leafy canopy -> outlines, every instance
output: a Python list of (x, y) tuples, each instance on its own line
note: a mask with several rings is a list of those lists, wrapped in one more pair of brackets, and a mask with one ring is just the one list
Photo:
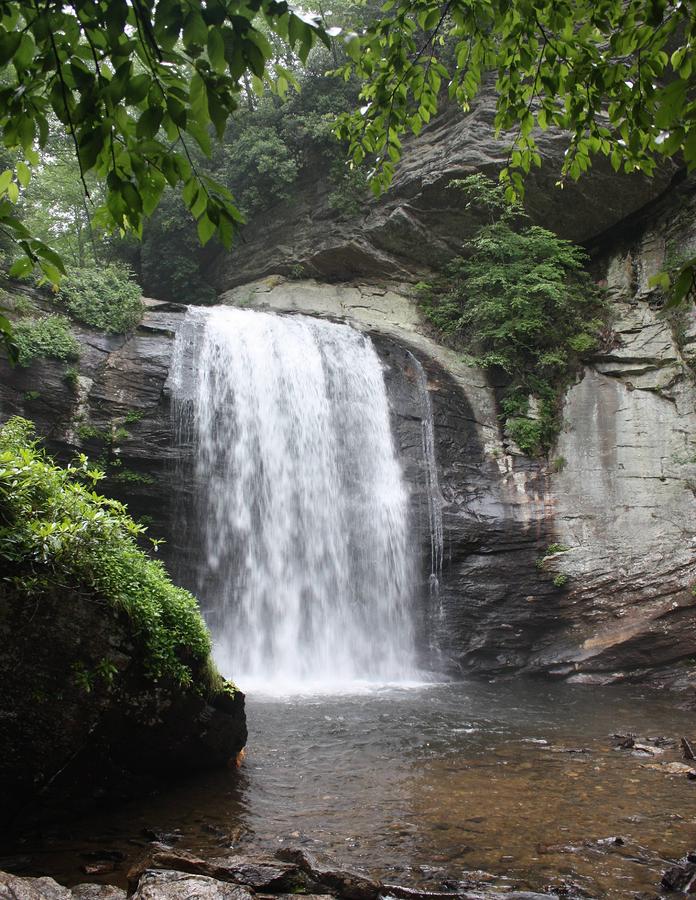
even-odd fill
[[(693, 0), (471, 0), (385, 0), (380, 18), (347, 44), (352, 59), (344, 69), (345, 78), (356, 72), (364, 81), (361, 109), (341, 119), (337, 132), (350, 142), (350, 153), (357, 164), (368, 158), (374, 163), (372, 178), (376, 193), (389, 184), (402, 151), (401, 139), (406, 132), (419, 133), (447, 97), (467, 110), (485, 82), (494, 81), (497, 100), (495, 124), (498, 134), (512, 135), (508, 163), (502, 173), (511, 195), (523, 193), (523, 175), (541, 162), (535, 136), (537, 129), (558, 128), (568, 132), (568, 147), (559, 180), (580, 178), (596, 155), (608, 157), (615, 171), (652, 173), (662, 157), (684, 160), (689, 170), (696, 168), (696, 65), (695, 61), (696, 5)], [(688, 262), (676, 279), (681, 296), (692, 287), (695, 259)]]
[(329, 40), (314, 18), (292, 10), (285, 0), (137, 0), (77, 0), (40, 6), (31, 0), (0, 3), (0, 126), (5, 147), (19, 150), (25, 158), (0, 174), (0, 228), (16, 237), (25, 255), (12, 266), (12, 275), (26, 275), (37, 262), (48, 279), (58, 282), (64, 267), (59, 256), (21, 224), (15, 209), (22, 188), (30, 183), (30, 167), (39, 163), (38, 149), (47, 145), (52, 117), (57, 118), (73, 143), (85, 189), (89, 193), (87, 175), (92, 173), (107, 186), (100, 215), (103, 226), (141, 232), (144, 218), (153, 212), (166, 185), (183, 188), (183, 199), (196, 220), (199, 239), (205, 244), (214, 234), (228, 247), (241, 216), (229, 191), (196, 168), (191, 149), (196, 144), (206, 155), (211, 152), (210, 126), (222, 137), (228, 117), (237, 108), (245, 77), (288, 85), (283, 67), (276, 63), (268, 70), (275, 53), (266, 34), (276, 35), (304, 60), (318, 37)]
[(505, 203), (504, 188), (479, 175), (452, 183), (467, 195), (470, 205), (488, 212), (490, 219), (462, 249), (462, 255), (452, 261), (441, 276), (421, 286), (421, 303), (424, 313), (450, 343), (469, 352), (476, 364), (493, 371), (504, 384), (501, 401), (502, 417), (512, 438), (525, 453), (535, 455), (549, 450), (560, 428), (559, 409), (561, 391), (572, 377), (581, 358), (599, 347), (605, 312), (601, 298), (583, 267), (584, 255), (579, 248), (541, 227), (527, 225), (521, 207)]
[(376, 153), (377, 183), (386, 184), (400, 155), (399, 135), (409, 130), (417, 134), (437, 110), (445, 95), (468, 108), (489, 72), (494, 74), (497, 102), (495, 125), (499, 132), (515, 131), (508, 174), (515, 188), (522, 189), (521, 173), (539, 161), (533, 129), (555, 127), (569, 131), (569, 144), (562, 175), (577, 178), (590, 167), (590, 157), (598, 153), (608, 156), (615, 170), (654, 172), (657, 157), (682, 154), (690, 168), (696, 167), (696, 69), (693, 58), (696, 12), (691, 0), (576, 0), (463, 0), (404, 2), (385, 0), (382, 17), (348, 45), (352, 59), (345, 72), (357, 71), (366, 81), (362, 93), (363, 109), (342, 121), (341, 131), (352, 140), (352, 154)]

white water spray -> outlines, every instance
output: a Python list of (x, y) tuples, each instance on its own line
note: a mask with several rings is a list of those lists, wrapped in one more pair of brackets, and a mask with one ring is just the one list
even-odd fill
[(219, 666), (246, 686), (252, 683), (333, 685), (346, 682), (407, 680), (416, 676), (411, 606), (414, 571), (408, 544), (408, 497), (392, 441), (387, 400), (381, 365), (369, 338), (349, 327), (301, 316), (284, 316), (226, 307), (191, 310), (178, 337), (171, 382), (178, 421), (192, 424), (197, 480), (202, 486), (196, 499), (196, 517), (206, 563), (198, 589), (211, 626)]

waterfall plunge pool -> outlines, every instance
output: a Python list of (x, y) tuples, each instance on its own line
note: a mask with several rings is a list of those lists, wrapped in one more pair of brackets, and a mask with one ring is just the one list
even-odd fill
[[(384, 687), (332, 696), (247, 697), (250, 743), (241, 769), (207, 775), (104, 813), (27, 836), (2, 852), (29, 856), (27, 873), (50, 874), (67, 884), (89, 880), (81, 870), (87, 853), (108, 849), (124, 855), (115, 872), (91, 880), (123, 884), (128, 867), (143, 856), (153, 835), (208, 858), (229, 852), (272, 851), (289, 844), (302, 845), (389, 880), (434, 889), (492, 881), (496, 888), (569, 889), (565, 896), (628, 898), (643, 890), (654, 893), (667, 863), (692, 850), (696, 825), (695, 783), (668, 773), (668, 763), (679, 760), (678, 739), (693, 729), (693, 714), (675, 709), (665, 695), (627, 687), (595, 688), (521, 680), (514, 683), (451, 683), (408, 688)], [(669, 738), (671, 743), (652, 755), (617, 749), (616, 733)]]
[[(21, 836), (1, 854), (18, 856), (26, 874), (49, 874), (65, 884), (85, 881), (84, 865), (101, 855), (114, 869), (91, 880), (125, 885), (127, 871), (157, 840), (206, 857), (299, 844), (389, 881), (432, 889), (476, 887), (549, 889), (571, 897), (622, 898), (654, 893), (665, 866), (694, 848), (696, 784), (668, 768), (679, 762), (678, 739), (692, 736), (693, 715), (674, 709), (666, 696), (624, 687), (602, 688), (520, 681), (501, 683), (419, 683), (413, 611), (419, 538), (410, 532), (408, 494), (390, 427), (390, 410), (381, 365), (369, 338), (345, 325), (294, 316), (219, 308), (191, 311), (177, 341), (171, 382), (177, 432), (193, 460), (193, 501), (177, 520), (185, 532), (180, 578), (199, 595), (214, 638), (217, 659), (247, 693), (249, 746), (241, 769), (210, 774), (87, 818)], [(431, 602), (436, 601), (443, 551), (441, 507), (427, 384), (413, 357), (423, 409), (423, 472), (429, 500)], [(669, 738), (637, 751), (615, 748), (626, 733)]]

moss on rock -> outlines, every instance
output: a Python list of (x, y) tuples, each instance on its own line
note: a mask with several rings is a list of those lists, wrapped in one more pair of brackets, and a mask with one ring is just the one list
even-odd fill
[(105, 793), (124, 797), (154, 782), (196, 769), (222, 765), (234, 758), (246, 742), (244, 695), (219, 675), (210, 657), (210, 638), (193, 596), (172, 583), (161, 565), (137, 546), (144, 529), (129, 518), (124, 505), (95, 493), (94, 484), (102, 476), (82, 457), (65, 469), (54, 464), (33, 439), (33, 425), (16, 417), (0, 428), (0, 644), (0, 789), (11, 812), (41, 797), (68, 807), (82, 807)]

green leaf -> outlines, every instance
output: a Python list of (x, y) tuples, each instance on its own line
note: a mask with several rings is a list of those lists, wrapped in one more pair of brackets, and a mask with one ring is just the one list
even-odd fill
[(186, 129), (187, 117), (186, 109), (184, 104), (175, 97), (171, 95), (169, 95), (166, 102), (167, 111), (172, 120), (180, 129)]
[(207, 215), (203, 215), (198, 221), (197, 226), (197, 231), (200, 242), (204, 247), (216, 232), (216, 225), (209, 219)]
[(208, 99), (208, 107), (210, 119), (214, 126), (219, 139), (223, 138), (227, 121), (227, 113), (220, 103), (216, 95), (209, 94)]
[(37, 256), (38, 256), (50, 263), (62, 274), (66, 273), (65, 265), (59, 254), (41, 241), (35, 241), (33, 245), (33, 249)]
[(34, 57), (36, 49), (34, 41), (30, 33), (26, 32), (21, 35), (21, 40), (18, 48), (14, 54), (13, 63), (17, 69), (23, 69), (28, 67), (31, 63)]
[(207, 45), (208, 29), (204, 20), (200, 13), (194, 7), (184, 20), (183, 37), (183, 42), (187, 49), (194, 47), (202, 49)]
[(265, 70), (265, 57), (257, 45), (251, 41), (245, 40), (243, 43), (243, 54), (253, 74), (259, 78), (263, 77)]
[(18, 361), (18, 347), (14, 337), (12, 326), (10, 322), (4, 315), (0, 314), (0, 333), (4, 347), (11, 365), (16, 365)]
[(14, 262), (9, 271), (9, 276), (13, 278), (20, 278), (24, 277), (33, 271), (34, 266), (32, 260), (25, 255)]
[(20, 45), (22, 37), (21, 33), (17, 32), (8, 32), (3, 29), (0, 33), (0, 66), (5, 66), (14, 56)]
[(142, 139), (153, 138), (159, 130), (163, 116), (163, 109), (159, 106), (151, 106), (142, 113), (136, 125), (136, 136)]
[(201, 189), (192, 205), (190, 207), (191, 213), (195, 219), (198, 219), (207, 208), (208, 199), (205, 191)]
[(208, 31), (207, 47), (208, 57), (212, 67), (218, 74), (224, 74), (227, 68), (227, 64), (225, 58), (225, 47), (222, 33), (218, 27), (213, 27)]
[(147, 95), (153, 80), (147, 73), (143, 73), (129, 80), (126, 87), (126, 92), (125, 96), (128, 103), (133, 104), (141, 103)]
[(55, 265), (48, 261), (44, 260), (40, 260), (39, 265), (46, 278), (54, 285), (58, 286), (61, 282), (62, 273)]
[(665, 310), (672, 309), (682, 304), (686, 300), (693, 289), (696, 282), (696, 263), (693, 262), (683, 267), (675, 280), (668, 299), (664, 306)]
[(191, 108), (195, 118), (200, 122), (205, 124), (209, 119), (206, 84), (196, 71), (192, 77), (190, 87), (190, 98)]

